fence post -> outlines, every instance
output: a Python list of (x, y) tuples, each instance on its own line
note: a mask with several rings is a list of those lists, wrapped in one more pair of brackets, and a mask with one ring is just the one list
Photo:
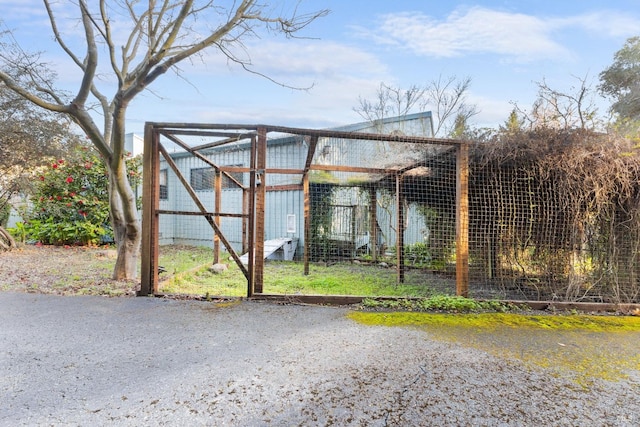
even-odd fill
[(255, 228), (256, 212), (255, 208), (256, 196), (256, 172), (257, 140), (256, 136), (251, 136), (250, 155), (250, 176), (248, 201), (247, 210), (248, 216), (247, 220), (248, 236), (247, 248), (248, 258), (248, 280), (247, 297), (252, 297), (254, 292), (255, 278)]
[(159, 207), (159, 164), (158, 135), (152, 124), (146, 122), (144, 134), (143, 167), (142, 229), (141, 266), (141, 280), (139, 296), (147, 296), (157, 292), (158, 280), (158, 240), (159, 228), (157, 211)]
[(303, 176), (303, 190), (304, 204), (303, 208), (304, 216), (304, 252), (303, 256), (304, 266), (304, 275), (309, 275), (309, 270), (311, 239), (311, 204), (310, 197), (309, 176), (307, 172)]
[(267, 131), (265, 127), (259, 127), (257, 130), (257, 170), (260, 180), (257, 184), (256, 192), (255, 213), (255, 253), (254, 257), (255, 266), (254, 287), (253, 291), (256, 293), (263, 293), (264, 277), (264, 248), (265, 226), (266, 177), (266, 165)]
[[(215, 193), (214, 209), (215, 213), (218, 214), (221, 212), (222, 181), (222, 174), (219, 169), (215, 170), (214, 181), (214, 195)], [(214, 247), (213, 251), (214, 253), (214, 259), (213, 261), (215, 265), (220, 262), (220, 239), (217, 233), (214, 231), (213, 243)], [(220, 216), (216, 214), (213, 219), (219, 229), (221, 224), (220, 220)]]
[(251, 207), (250, 199), (253, 194), (250, 190), (246, 188), (242, 190), (242, 212), (243, 216), (242, 223), (242, 253), (249, 253), (249, 245), (248, 241), (249, 237), (249, 223), (248, 219), (250, 214), (250, 205)]
[(469, 145), (465, 141), (457, 145), (456, 170), (456, 294), (459, 296), (468, 297), (469, 283), (469, 214), (468, 191), (469, 161)]
[(318, 141), (319, 140), (318, 136), (312, 136), (310, 139), (302, 179), (304, 202), (303, 208), (304, 220), (304, 253), (303, 257), (304, 265), (304, 275), (309, 275), (310, 250), (311, 248), (311, 206), (310, 193), (309, 170), (314, 157)]

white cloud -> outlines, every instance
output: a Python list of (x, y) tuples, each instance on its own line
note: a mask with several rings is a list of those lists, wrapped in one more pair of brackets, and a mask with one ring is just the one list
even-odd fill
[(455, 9), (446, 19), (438, 20), (423, 13), (411, 13), (407, 12), (383, 15), (379, 27), (372, 30), (359, 29), (361, 34), (381, 44), (385, 44), (409, 50), (421, 56), (442, 57), (454, 57), (477, 54), (495, 54), (519, 62), (529, 62), (542, 59), (558, 59), (571, 57), (571, 52), (553, 37), (557, 32), (578, 27), (586, 31), (613, 36), (630, 35), (635, 33), (640, 24), (637, 19), (615, 12), (598, 12), (563, 18), (551, 18), (494, 10), (481, 7)]
[[(253, 79), (251, 83), (251, 89), (246, 89), (270, 104), (268, 111), (259, 108), (249, 116), (256, 117), (271, 118), (270, 122), (301, 122), (301, 117), (305, 117), (307, 122), (320, 122), (316, 119), (322, 117), (322, 123), (343, 124), (353, 121), (355, 113), (351, 109), (357, 105), (359, 95), (366, 98), (373, 95), (380, 81), (391, 81), (390, 70), (377, 57), (357, 48), (335, 42), (304, 40), (297, 42), (264, 42), (248, 47), (251, 57), (252, 68), (288, 86), (306, 88), (313, 86), (307, 91), (292, 91), (278, 87), (270, 82)], [(214, 50), (204, 60), (204, 65), (196, 65), (198, 75), (229, 74), (229, 69), (223, 56)], [(230, 66), (236, 84), (241, 88), (249, 75), (238, 67)], [(253, 107), (244, 105), (245, 111)]]
[(45, 10), (41, 1), (35, 0), (0, 0), (0, 6), (2, 9), (2, 15), (0, 19), (6, 22), (15, 19), (19, 19), (30, 18), (34, 16), (45, 16)]
[(266, 44), (253, 61), (259, 70), (284, 83), (294, 86), (315, 85), (307, 91), (295, 91), (280, 87), (264, 79), (252, 77), (243, 70), (232, 76), (213, 70), (226, 69), (226, 65), (213, 55), (206, 60), (206, 71), (199, 65), (196, 73), (189, 74), (191, 67), (185, 67), (185, 75), (197, 89), (182, 84), (179, 88), (173, 87), (172, 76), (167, 76), (164, 88), (161, 84), (155, 89), (167, 97), (160, 100), (145, 97), (135, 102), (131, 117), (144, 117), (148, 120), (255, 123), (259, 122), (306, 127), (328, 127), (350, 123), (361, 120), (351, 108), (357, 106), (359, 96), (369, 97), (374, 94), (380, 81), (390, 81), (386, 67), (382, 66), (377, 59), (352, 48), (330, 43), (326, 46), (310, 47), (299, 46), (285, 52), (285, 45)]
[(444, 20), (438, 21), (423, 13), (405, 13), (384, 15), (376, 37), (377, 42), (384, 42), (410, 50), (419, 55), (441, 57), (453, 57), (478, 53), (493, 53), (510, 57), (523, 62), (541, 58), (560, 57), (567, 54), (566, 49), (550, 37), (551, 29), (547, 22), (537, 17), (516, 13), (501, 12), (480, 7), (474, 7), (466, 10), (458, 9), (453, 12)]
[(551, 24), (558, 28), (566, 28), (577, 27), (599, 36), (616, 37), (629, 37), (637, 34), (640, 27), (640, 20), (630, 15), (614, 11), (605, 11), (593, 12), (566, 18), (551, 20)]
[[(312, 77), (319, 78), (329, 78), (341, 75), (353, 75), (379, 76), (387, 74), (387, 67), (376, 57), (362, 50), (335, 42), (305, 40), (297, 42), (293, 41), (281, 42), (264, 42), (254, 43), (247, 46), (246, 60), (250, 60), (252, 69), (270, 76), (279, 78), (283, 77), (296, 79)], [(240, 68), (228, 63), (226, 57), (216, 49), (211, 49), (206, 52), (202, 65), (194, 64), (199, 70), (209, 73), (216, 70), (223, 70), (225, 74), (230, 69)]]
[(514, 107), (510, 101), (493, 97), (481, 95), (474, 93), (470, 93), (468, 97), (467, 102), (472, 105), (476, 105), (479, 109), (479, 113), (471, 119), (471, 123), (478, 127), (494, 127), (506, 121), (510, 113)]
[[(183, 120), (213, 121), (220, 122), (244, 122), (251, 123), (262, 122), (292, 126), (313, 127), (327, 127), (346, 124), (361, 120), (352, 109), (358, 105), (358, 96), (371, 97), (377, 87), (377, 81), (355, 76), (338, 76), (332, 79), (321, 79), (315, 82), (315, 86), (307, 91), (293, 91), (278, 87), (270, 82), (254, 81), (250, 89), (244, 88), (242, 99), (234, 98), (227, 94), (207, 102), (185, 102), (184, 108), (176, 102), (173, 114), (183, 114), (191, 117)], [(199, 88), (204, 92), (214, 93), (215, 82), (209, 90), (203, 87)], [(238, 80), (237, 87), (242, 87), (242, 80)], [(254, 96), (247, 95), (253, 91)]]

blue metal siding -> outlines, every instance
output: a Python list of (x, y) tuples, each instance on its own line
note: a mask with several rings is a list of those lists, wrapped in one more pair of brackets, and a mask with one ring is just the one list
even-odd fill
[[(407, 151), (405, 143), (371, 142), (360, 144), (357, 150), (352, 149), (358, 141), (321, 138), (318, 142), (314, 163), (332, 165), (375, 167), (385, 167), (394, 163), (400, 163), (421, 154)], [(304, 196), (301, 190), (290, 190), (284, 191), (267, 191), (265, 214), (265, 239), (284, 237), (298, 238), (299, 249), (304, 243), (304, 217), (303, 212)], [(212, 246), (213, 230), (204, 218), (196, 216), (162, 215), (160, 223), (160, 244), (186, 244)], [(279, 139), (269, 139), (267, 147), (267, 169), (303, 169), (307, 155), (308, 141), (301, 137), (284, 137)], [(387, 119), (377, 124), (363, 123), (347, 126), (336, 130), (382, 133), (399, 132), (406, 135), (432, 136), (431, 113), (420, 113), (397, 119)], [(249, 144), (245, 141), (220, 148), (208, 150), (205, 154), (208, 159), (220, 166), (249, 166)], [(171, 169), (169, 169), (167, 182), (168, 200), (160, 200), (160, 209), (180, 211), (197, 211), (196, 206)], [(378, 221), (388, 246), (395, 244), (395, 208), (392, 203), (386, 210), (378, 206)], [(221, 218), (221, 227), (226, 237), (238, 252), (242, 247), (242, 220), (238, 218)], [(405, 237), (407, 245), (420, 241), (427, 228), (413, 206), (407, 213), (409, 219)], [(242, 191), (235, 189), (222, 189), (222, 213), (242, 213)], [(177, 153), (172, 156), (188, 183), (191, 169), (209, 167), (206, 163), (186, 153)], [(301, 174), (268, 174), (261, 184), (269, 187), (301, 184)], [(201, 200), (210, 212), (215, 210), (215, 192), (211, 190), (196, 191)], [(329, 172), (335, 180), (342, 183), (367, 179), (372, 177), (345, 173)], [(295, 215), (296, 233), (287, 233), (287, 215)], [(245, 186), (249, 185), (249, 173), (244, 173), (243, 180)], [(363, 201), (354, 196), (353, 205), (363, 205)], [(353, 187), (345, 192), (355, 191)], [(168, 167), (164, 163), (160, 169)]]

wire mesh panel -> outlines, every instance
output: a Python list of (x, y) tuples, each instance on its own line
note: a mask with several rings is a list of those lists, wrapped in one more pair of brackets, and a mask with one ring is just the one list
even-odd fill
[[(190, 285), (181, 291), (212, 295), (217, 282), (238, 282), (237, 291), (227, 290), (227, 294), (245, 293), (244, 281), (260, 283), (258, 292), (366, 295), (428, 295), (435, 292), (455, 293), (456, 187), (455, 142), (403, 136), (410, 128), (424, 133), (424, 119), (418, 125), (383, 126), (391, 135), (368, 134), (375, 126), (366, 126), (359, 131), (316, 131), (305, 129), (211, 126), (194, 130), (186, 126), (160, 126), (163, 131), (157, 133), (163, 155), (157, 162), (158, 201), (157, 242), (161, 247), (158, 264), (167, 248), (184, 248), (195, 253), (206, 248), (213, 259), (186, 270)], [(202, 273), (214, 263), (228, 266), (229, 271), (222, 274)], [(155, 291), (180, 291), (178, 286), (155, 285)], [(182, 273), (174, 269), (163, 274), (174, 278)], [(222, 251), (215, 250), (218, 241), (223, 243)]]
[(640, 301), (640, 286), (638, 282), (640, 237), (639, 172), (639, 159), (633, 142), (607, 135), (582, 132), (564, 133), (546, 131), (519, 135), (475, 146), (471, 162), (470, 197), (471, 270), (477, 287), (500, 288), (503, 298), (621, 303), (631, 303)]
[[(351, 295), (382, 295), (429, 296), (438, 293), (455, 294), (456, 180), (455, 148), (442, 147), (437, 159), (428, 155), (428, 150), (418, 150), (414, 147), (412, 155), (423, 154), (420, 160), (400, 161), (389, 154), (381, 159), (370, 159), (369, 164), (378, 163), (375, 173), (322, 171), (323, 174), (311, 175), (310, 194), (311, 208), (310, 259), (314, 262), (316, 283), (314, 290)], [(398, 244), (402, 244), (402, 262), (407, 268), (402, 280), (398, 282)], [(365, 152), (368, 141), (354, 141), (348, 148), (357, 153)], [(396, 163), (394, 169), (384, 169), (389, 161)]]
[[(162, 155), (158, 156), (157, 203), (157, 235), (159, 276), (155, 291), (161, 293), (184, 293), (202, 295), (243, 295), (246, 291), (246, 277), (240, 269), (229, 280), (232, 286), (214, 279), (221, 272), (211, 267), (228, 269), (230, 249), (240, 255), (247, 246), (246, 186), (249, 182), (246, 163), (249, 156), (239, 144), (230, 144), (219, 150), (204, 149), (192, 153), (185, 148), (211, 143), (211, 138), (186, 135), (171, 138), (159, 138)], [(216, 227), (224, 232), (224, 246), (220, 242), (220, 233), (216, 233)]]
[[(430, 296), (436, 294), (467, 294), (483, 298), (624, 302), (637, 302), (639, 297), (638, 277), (640, 238), (637, 183), (640, 179), (636, 156), (619, 156), (630, 147), (606, 143), (609, 150), (619, 150), (615, 161), (601, 161), (593, 154), (603, 141), (577, 139), (575, 143), (546, 139), (523, 145), (522, 140), (472, 145), (469, 159), (467, 143), (404, 134), (411, 126), (392, 127), (389, 123), (382, 127), (390, 134), (370, 133), (381, 129), (371, 124), (358, 129), (324, 131), (266, 126), (214, 125), (158, 125), (157, 137), (165, 146), (146, 188), (155, 188), (157, 207), (145, 216), (158, 219), (158, 235), (149, 232), (147, 250), (152, 250), (155, 238), (162, 248), (188, 248), (201, 263), (186, 263), (184, 268), (189, 286), (173, 287), (171, 291), (215, 295), (244, 295), (248, 293), (293, 294)], [(211, 272), (214, 262), (222, 272)]]

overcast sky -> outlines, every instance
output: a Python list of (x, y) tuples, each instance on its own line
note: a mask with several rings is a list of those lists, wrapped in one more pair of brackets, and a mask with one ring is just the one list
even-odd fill
[[(599, 73), (612, 63), (614, 53), (621, 48), (627, 38), (640, 34), (640, 3), (636, 0), (593, 0), (477, 1), (473, 2), (424, 0), (306, 0), (300, 7), (304, 12), (327, 7), (332, 12), (304, 30), (305, 39), (293, 40), (266, 36), (246, 43), (251, 60), (257, 70), (289, 85), (312, 88), (306, 91), (290, 90), (231, 66), (215, 51), (209, 52), (204, 62), (182, 67), (182, 79), (169, 72), (152, 85), (153, 92), (136, 99), (129, 112), (128, 132), (142, 133), (144, 121), (232, 123), (260, 123), (305, 127), (327, 127), (362, 121), (353, 110), (360, 97), (373, 99), (380, 82), (404, 88), (424, 84), (441, 76), (469, 77), (473, 80), (467, 101), (477, 105), (481, 113), (473, 119), (476, 126), (496, 126), (505, 121), (515, 102), (526, 108), (535, 100), (536, 83), (544, 78), (551, 87), (567, 91), (585, 77), (596, 87)], [(79, 72), (63, 62), (64, 54), (53, 44), (41, 0), (0, 0), (0, 18), (26, 50), (40, 50), (58, 68), (60, 83), (71, 89), (79, 82)], [(73, 19), (65, 22), (66, 31), (82, 33)], [(285, 11), (295, 2), (282, 0)]]

